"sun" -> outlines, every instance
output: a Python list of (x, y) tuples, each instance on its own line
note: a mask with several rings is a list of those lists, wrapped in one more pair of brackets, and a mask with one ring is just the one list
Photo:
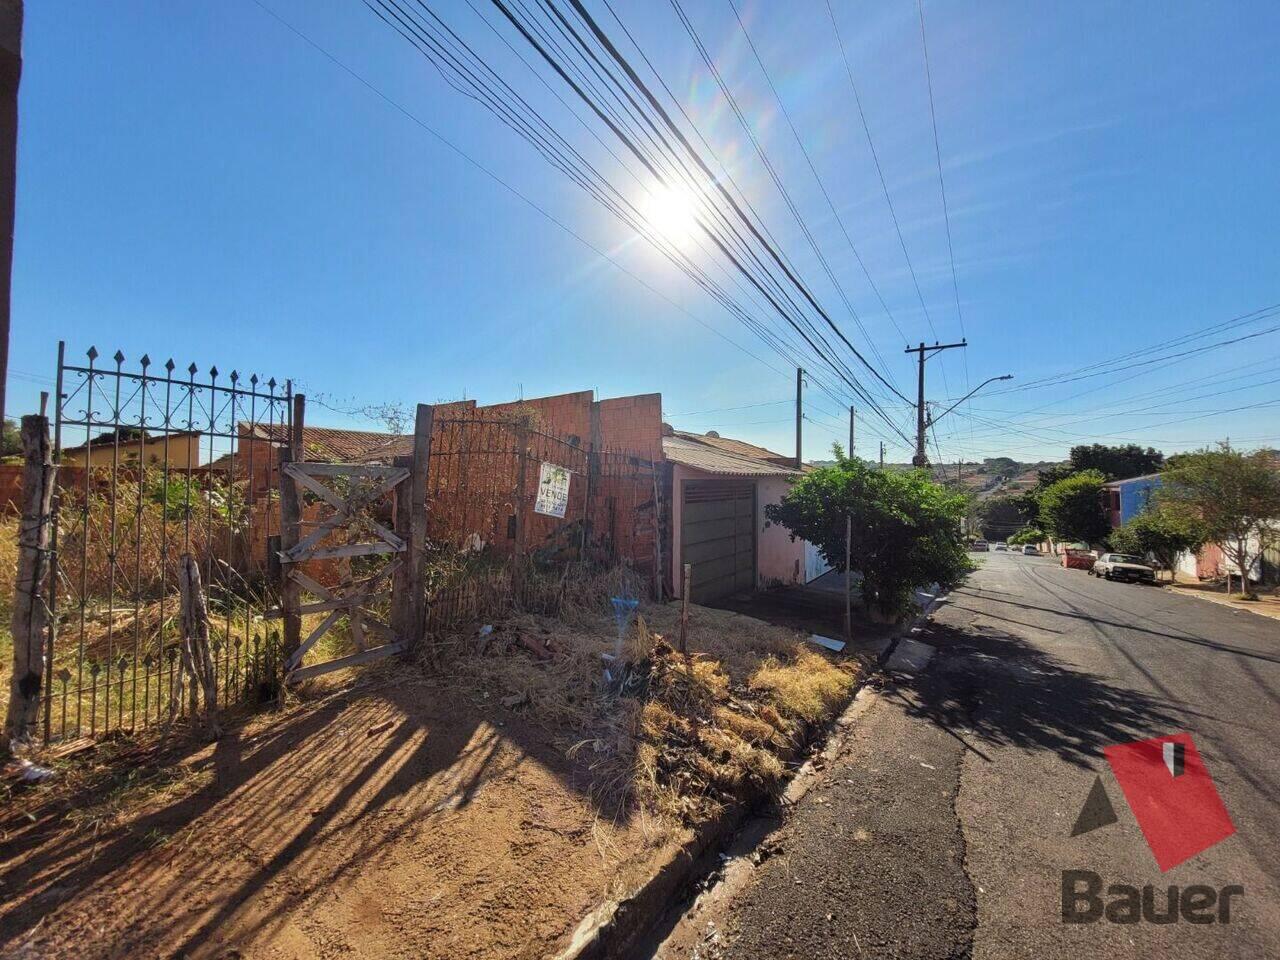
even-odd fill
[(689, 247), (698, 231), (697, 201), (691, 192), (682, 187), (659, 184), (648, 188), (637, 207), (647, 222), (661, 238), (681, 248)]

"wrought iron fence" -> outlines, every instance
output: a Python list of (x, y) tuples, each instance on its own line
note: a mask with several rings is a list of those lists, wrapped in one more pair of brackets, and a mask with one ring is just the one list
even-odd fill
[(53, 507), (50, 619), (43, 720), (46, 739), (138, 728), (182, 712), (185, 698), (177, 686), (180, 633), (177, 564), (185, 553), (200, 562), (209, 601), (220, 705), (266, 696), (278, 675), (279, 643), (262, 618), (273, 594), (269, 542), (279, 529), (275, 427), (291, 423), (291, 384), (190, 364), (181, 372), (172, 359), (158, 366), (145, 354), (130, 366), (119, 350), (105, 364), (92, 346), (81, 363), (68, 363), (64, 344), (59, 344), (53, 444), (60, 477)]

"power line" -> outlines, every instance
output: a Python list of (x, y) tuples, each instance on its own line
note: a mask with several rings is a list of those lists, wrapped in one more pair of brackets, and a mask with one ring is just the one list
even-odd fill
[(521, 191), (378, 88), (365, 78), (259, 0), (252, 0), (254, 4), (301, 40), (384, 102), (427, 133), (449, 150), (569, 236), (643, 287), (727, 343), (781, 376), (790, 378), (791, 374), (773, 365), (711, 325), (656, 288), (577, 232)]
[[(898, 239), (923, 312), (932, 334), (937, 340), (937, 333), (925, 302), (915, 269), (909, 254), (891, 197), (881, 163), (875, 147), (847, 53), (830, 0), (825, 0), (826, 6), (833, 29), (867, 142)], [(945, 362), (942, 368), (945, 387), (946, 383)]]

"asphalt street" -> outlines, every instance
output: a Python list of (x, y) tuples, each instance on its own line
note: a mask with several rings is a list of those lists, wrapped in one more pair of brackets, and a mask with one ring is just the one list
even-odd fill
[[(852, 738), (759, 852), (746, 880), (691, 912), (657, 954), (667, 958), (901, 957), (1054, 958), (1110, 957), (1177, 958), (1280, 958), (1280, 622), (1155, 588), (1101, 581), (1041, 558), (995, 553), (979, 557), (980, 568), (926, 623), (917, 637), (939, 648), (929, 668), (915, 676), (889, 676), (867, 695)], [(1189, 732), (1235, 826), (1234, 834), (1163, 873), (1103, 752), (1106, 746)], [(1063, 923), (1062, 874), (1069, 869), (1097, 873), (1104, 904), (1125, 896), (1111, 885), (1152, 886), (1152, 919)], [(1209, 923), (1164, 916), (1170, 886), (1243, 887), (1231, 898), (1228, 922), (1214, 909), (1193, 914)], [(1099, 776), (1116, 821), (1072, 838), (1072, 827)], [(1184, 816), (1189, 832), (1204, 826), (1198, 812)]]

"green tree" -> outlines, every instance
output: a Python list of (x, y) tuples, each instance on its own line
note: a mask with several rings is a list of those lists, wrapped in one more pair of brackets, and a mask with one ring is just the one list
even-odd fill
[(1273, 456), (1264, 450), (1245, 455), (1224, 443), (1217, 448), (1176, 456), (1161, 474), (1162, 484), (1156, 496), (1161, 510), (1200, 524), (1207, 540), (1217, 543), (1241, 573), (1241, 592), (1246, 596), (1255, 596), (1247, 579), (1265, 549), (1280, 538), (1280, 475)]
[(1150, 553), (1161, 566), (1169, 570), (1172, 582), (1176, 582), (1176, 567), (1179, 554), (1183, 552), (1197, 552), (1206, 541), (1204, 526), (1193, 516), (1157, 506), (1134, 517), (1111, 533), (1109, 541), (1112, 550), (1142, 556)]
[(1046, 540), (1047, 536), (1043, 530), (1038, 527), (1032, 526), (1027, 526), (1017, 532), (1008, 538), (1007, 542), (1011, 545), (1038, 544)]
[(1102, 473), (1108, 481), (1142, 476), (1158, 472), (1164, 464), (1163, 454), (1151, 447), (1143, 448), (1136, 444), (1112, 446), (1097, 444), (1076, 446), (1071, 449), (1069, 461), (1071, 472), (1096, 470)]
[(815, 544), (832, 566), (843, 570), (845, 561), (846, 516), (852, 519), (851, 566), (863, 575), (863, 603), (887, 616), (900, 616), (910, 608), (914, 590), (935, 583), (953, 586), (971, 568), (959, 530), (967, 498), (932, 482), (925, 471), (884, 471), (873, 469), (861, 461), (848, 459), (837, 447), (835, 465), (818, 469), (798, 479), (780, 503), (765, 506), (768, 520), (786, 527), (792, 535)]
[(0, 428), (0, 457), (19, 455), (23, 452), (22, 442), (19, 427), (13, 419), (5, 419)]
[(1101, 499), (1102, 486), (1106, 481), (1105, 476), (1098, 470), (1088, 470), (1074, 474), (1050, 484), (1039, 496), (1039, 519), (1044, 529), (1059, 541), (1080, 541), (1090, 545), (1104, 540), (1110, 531), (1110, 525), (1103, 510)]

